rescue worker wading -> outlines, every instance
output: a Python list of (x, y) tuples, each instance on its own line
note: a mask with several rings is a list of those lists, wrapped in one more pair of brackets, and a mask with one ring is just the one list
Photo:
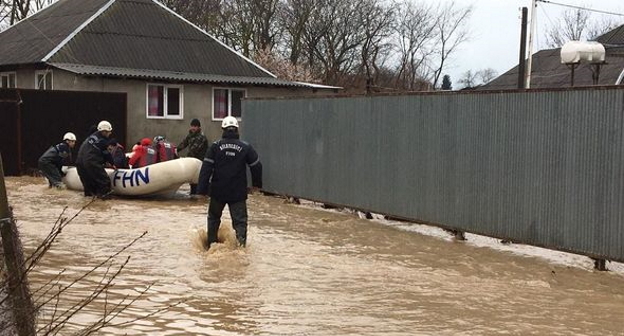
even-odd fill
[(74, 148), (76, 141), (76, 136), (72, 132), (67, 132), (63, 137), (63, 142), (50, 147), (47, 151), (42, 154), (38, 161), (38, 167), (44, 176), (48, 179), (49, 187), (55, 187), (59, 189), (63, 189), (66, 187), (62, 182), (62, 178), (65, 174), (62, 171), (63, 164), (67, 165), (71, 163), (71, 149)]
[(111, 153), (107, 150), (108, 144), (108, 139), (112, 132), (112, 125), (107, 121), (101, 121), (97, 127), (97, 131), (89, 136), (81, 145), (77, 155), (76, 166), (79, 176), (84, 188), (84, 196), (97, 196), (104, 199), (111, 191), (111, 184), (110, 179), (104, 168), (105, 163), (113, 164)]
[(223, 132), (222, 139), (213, 143), (207, 152), (202, 164), (197, 191), (199, 195), (210, 195), (208, 214), (208, 246), (218, 241), (217, 235), (221, 221), (222, 212), (226, 204), (228, 205), (237, 240), (240, 246), (245, 246), (247, 237), (247, 207), (246, 203), (247, 195), (247, 166), (250, 167), (253, 190), (262, 187), (262, 167), (257, 153), (250, 144), (239, 140), (238, 123), (235, 117), (229, 116), (224, 118), (222, 124)]

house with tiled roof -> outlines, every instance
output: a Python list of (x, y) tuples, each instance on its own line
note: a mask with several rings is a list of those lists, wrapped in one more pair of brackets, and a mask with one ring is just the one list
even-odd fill
[[(576, 86), (607, 85), (624, 85), (624, 24), (598, 37), (594, 41), (601, 43), (605, 48), (605, 63), (598, 66), (582, 62), (574, 67), (574, 73), (571, 65), (561, 64), (561, 48), (542, 50), (534, 54), (532, 60), (530, 88), (534, 89), (557, 88)], [(518, 81), (519, 67), (516, 66), (485, 85), (480, 86), (477, 90), (512, 90), (518, 88)], [(594, 80), (594, 73), (598, 75), (597, 84)]]
[(175, 141), (183, 138), (187, 131), (190, 120), (198, 118), (210, 139), (218, 138), (220, 121), (229, 114), (241, 119), (241, 98), (248, 97), (307, 95), (321, 92), (329, 95), (339, 88), (314, 84), (288, 81), (280, 79), (155, 0), (61, 0), (0, 33), (0, 87), (31, 89), (118, 92), (127, 93), (127, 134), (130, 142), (146, 136), (164, 135)]

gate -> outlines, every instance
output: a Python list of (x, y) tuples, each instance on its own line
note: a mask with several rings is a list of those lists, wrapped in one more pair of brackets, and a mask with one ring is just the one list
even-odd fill
[(107, 120), (112, 123), (114, 130), (113, 136), (121, 143), (125, 143), (127, 128), (127, 105), (125, 93), (109, 93), (95, 92), (12, 89), (0, 89), (0, 148), (4, 161), (5, 175), (19, 175), (32, 172), (37, 166), (38, 157), (50, 146), (59, 143), (66, 132), (74, 132), (78, 138), (77, 145), (74, 149), (74, 158), (80, 144), (89, 134), (89, 130), (101, 120)]

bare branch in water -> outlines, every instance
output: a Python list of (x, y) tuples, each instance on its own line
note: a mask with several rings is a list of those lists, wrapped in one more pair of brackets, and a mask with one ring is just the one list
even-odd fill
[[(104, 310), (101, 318), (76, 333), (76, 335), (89, 335), (108, 326), (117, 327), (126, 326), (131, 323), (156, 315), (180, 304), (181, 302), (157, 309), (144, 316), (118, 323), (114, 323), (114, 319), (148, 293), (154, 284), (150, 284), (142, 290), (136, 290), (136, 295), (126, 295), (121, 301), (111, 305), (108, 298), (109, 291), (114, 285), (114, 280), (118, 278), (130, 260), (130, 256), (126, 257), (124, 261), (116, 265), (115, 259), (149, 233), (145, 231), (111, 255), (78, 277), (67, 284), (61, 284), (63, 276), (66, 275), (66, 269), (62, 270), (46, 283), (34, 291), (36, 305), (35, 312), (46, 307), (52, 307), (52, 314), (49, 321), (37, 330), (37, 335), (55, 335), (60, 333), (72, 317), (100, 298), (104, 299)], [(64, 208), (56, 220), (48, 234), (32, 253), (24, 261), (24, 272), (18, 276), (21, 281), (26, 281), (28, 274), (36, 268), (52, 246), (65, 227), (75, 219), (97, 199), (93, 198), (83, 206), (71, 217), (67, 217), (67, 207)], [(93, 276), (104, 272), (91, 293), (68, 308), (61, 308), (63, 300), (61, 296)], [(0, 326), (0, 331), (9, 328), (11, 324)], [(0, 306), (5, 302), (6, 296), (0, 300)], [(0, 285), (5, 285), (4, 279)]]

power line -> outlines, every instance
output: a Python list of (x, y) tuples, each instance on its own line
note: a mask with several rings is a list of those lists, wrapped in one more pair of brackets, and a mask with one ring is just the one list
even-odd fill
[(589, 11), (594, 12), (611, 15), (622, 16), (624, 17), (624, 13), (619, 13), (600, 10), (593, 9), (585, 7), (566, 4), (559, 3), (546, 0), (536, 0), (537, 2), (541, 2), (560, 6)]

